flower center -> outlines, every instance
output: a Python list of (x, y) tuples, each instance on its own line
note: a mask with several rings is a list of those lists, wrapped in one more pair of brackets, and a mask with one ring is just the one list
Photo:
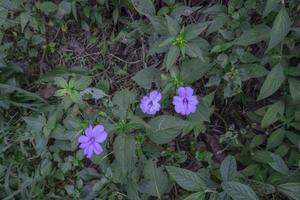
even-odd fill
[(188, 104), (188, 99), (186, 98), (183, 99), (183, 104)]
[(153, 102), (151, 100), (148, 104), (148, 107), (152, 107), (153, 106)]
[(95, 137), (91, 137), (89, 140), (89, 143), (92, 143), (90, 144), (95, 143)]

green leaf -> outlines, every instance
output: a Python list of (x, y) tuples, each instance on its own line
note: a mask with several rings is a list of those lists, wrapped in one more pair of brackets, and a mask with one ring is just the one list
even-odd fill
[(207, 187), (205, 183), (199, 176), (197, 173), (181, 168), (171, 166), (167, 166), (166, 168), (168, 172), (171, 176), (176, 182), (179, 185), (184, 189), (188, 191), (204, 191), (208, 188)]
[(8, 15), (8, 10), (0, 5), (0, 28), (6, 21), (6, 19)]
[(151, 0), (131, 0), (131, 2), (136, 10), (141, 14), (143, 15), (150, 16), (154, 16), (156, 12), (155, 9), (154, 5)]
[(205, 195), (206, 197), (205, 192), (196, 192), (198, 193), (194, 193), (183, 199), (186, 200), (205, 200)]
[(299, 144), (300, 140), (300, 135), (290, 131), (286, 131), (286, 136), (290, 141), (292, 144), (297, 145)]
[(117, 109), (115, 113), (120, 117), (123, 118), (125, 117), (131, 104), (133, 104), (135, 101), (136, 95), (132, 92), (127, 89), (124, 89), (115, 93), (112, 99), (112, 103), (116, 106), (117, 106)]
[(277, 101), (277, 102), (269, 106), (266, 113), (263, 118), (261, 123), (261, 127), (264, 128), (265, 128), (269, 126), (278, 120), (280, 115), (283, 115), (285, 108), (284, 103), (281, 101)]
[(273, 154), (269, 151), (257, 150), (259, 151), (255, 151), (252, 156), (251, 158), (256, 161), (262, 163), (268, 164), (268, 163), (272, 162), (272, 159), (271, 154)]
[(61, 16), (68, 15), (71, 13), (72, 9), (72, 4), (69, 2), (65, 0), (64, 0), (61, 2), (60, 3), (58, 7), (58, 11)]
[(164, 144), (169, 142), (177, 137), (181, 132), (188, 124), (186, 121), (182, 120), (179, 118), (168, 115), (162, 115), (151, 119), (148, 124), (150, 128), (149, 127), (148, 132), (149, 139), (158, 144)]
[(87, 76), (84, 76), (79, 79), (75, 81), (74, 85), (74, 89), (77, 90), (81, 91), (81, 90), (85, 89), (91, 84), (92, 80), (91, 78)]
[(300, 81), (296, 79), (292, 78), (290, 78), (288, 79), (289, 85), (290, 93), (292, 97), (293, 101), (293, 102), (297, 103), (300, 102)]
[(253, 140), (252, 138), (250, 145), (248, 146), (252, 149), (256, 147), (257, 147), (265, 142), (266, 138), (266, 136), (264, 135), (257, 135), (253, 137)]
[(57, 86), (61, 88), (65, 88), (63, 89), (68, 88), (68, 84), (66, 80), (61, 77), (57, 77), (54, 79)]
[(102, 90), (94, 87), (89, 87), (80, 92), (80, 95), (83, 96), (86, 94), (92, 95), (91, 96), (91, 98), (96, 99), (94, 100), (98, 100), (108, 95)]
[(224, 190), (229, 196), (235, 200), (258, 200), (258, 198), (255, 193), (249, 186), (236, 182), (231, 181), (229, 182), (223, 182), (221, 185)]
[(223, 181), (232, 181), (234, 179), (234, 175), (237, 171), (237, 165), (236, 161), (234, 157), (230, 155), (228, 155), (223, 161), (221, 164), (220, 168), (221, 176)]
[(151, 89), (152, 85), (152, 83), (155, 83), (158, 88), (160, 86), (161, 78), (161, 74), (160, 70), (157, 69), (153, 67), (149, 67), (142, 70), (137, 73), (136, 74), (132, 79), (141, 87), (145, 89)]
[(148, 17), (155, 31), (157, 32), (161, 35), (166, 35), (168, 34), (168, 30), (167, 25), (165, 18), (164, 18), (161, 16), (150, 16)]
[(25, 27), (29, 21), (30, 17), (29, 13), (25, 12), (21, 13), (19, 17), (20, 18), (21, 28), (22, 33), (23, 32)]
[(39, 117), (23, 117), (23, 118), (27, 125), (28, 126), (36, 133), (40, 133), (42, 129), (46, 124), (46, 119), (43, 117), (41, 116), (37, 116)]
[(214, 66), (206, 61), (204, 62), (200, 59), (190, 59), (190, 60), (183, 62), (181, 69), (180, 76), (185, 83), (187, 84), (191, 84), (198, 80), (199, 80)]
[(251, 29), (246, 31), (239, 37), (234, 41), (234, 44), (244, 46), (248, 46), (266, 40), (270, 37), (270, 33), (271, 29), (268, 26), (264, 25), (257, 25)]
[(172, 45), (169, 50), (166, 56), (166, 68), (169, 69), (173, 68), (173, 66), (175, 63), (180, 53), (180, 51), (176, 46)]
[(117, 162), (120, 169), (125, 176), (129, 171), (130, 170), (132, 170), (135, 164), (136, 157), (135, 153), (136, 151), (136, 147), (134, 137), (131, 135), (127, 135), (121, 134), (116, 137), (116, 138), (113, 145), (113, 151)]
[(285, 175), (289, 175), (289, 169), (282, 158), (278, 155), (277, 154), (273, 154), (271, 155), (272, 159), (272, 163), (271, 161), (269, 164), (272, 168), (280, 173)]
[(300, 183), (284, 183), (286, 184), (281, 184), (277, 186), (278, 191), (291, 198), (295, 200), (299, 200), (300, 198)]
[(144, 170), (145, 177), (148, 181), (143, 184), (142, 186), (142, 190), (147, 193), (151, 195), (151, 196), (155, 196), (160, 198), (166, 191), (168, 188), (168, 179), (167, 174), (163, 171), (163, 167), (157, 167), (155, 162), (151, 160), (148, 160), (146, 163)]
[(200, 34), (207, 28), (210, 23), (208, 22), (199, 22), (201, 23), (193, 24), (189, 24), (189, 25), (185, 27), (184, 31), (185, 35), (185, 39), (188, 41), (189, 41), (195, 38)]
[(174, 19), (168, 16), (166, 16), (168, 30), (170, 35), (171, 34), (172, 36), (176, 36), (180, 31), (180, 26), (178, 22)]
[(204, 62), (203, 52), (199, 45), (196, 43), (195, 43), (189, 42), (191, 43), (187, 43), (186, 46), (186, 54), (191, 57), (193, 58), (197, 58), (197, 57), (201, 59)]
[(267, 145), (266, 149), (269, 150), (274, 148), (278, 146), (283, 142), (285, 135), (285, 130), (284, 128), (280, 128), (273, 132), (272, 133), (268, 138), (267, 143)]
[(282, 7), (280, 11), (276, 17), (272, 27), (270, 40), (267, 51), (273, 48), (281, 42), (286, 36), (289, 32), (292, 24), (288, 14), (285, 8), (286, 7)]
[(265, 67), (259, 64), (242, 64), (238, 66), (240, 68), (246, 71), (248, 76), (250, 77), (248, 78), (259, 78), (267, 75), (269, 72)]
[(70, 98), (72, 102), (80, 104), (82, 103), (82, 98), (79, 92), (75, 90), (71, 90)]
[(39, 1), (36, 5), (36, 7), (46, 14), (47, 15), (56, 11), (57, 9), (58, 8), (56, 4), (50, 1), (45, 1), (41, 3)]
[(283, 67), (279, 64), (277, 64), (270, 72), (264, 82), (261, 88), (258, 98), (258, 100), (260, 100), (270, 96), (276, 92), (278, 90), (285, 80), (285, 77)]
[(267, 2), (263, 13), (263, 17), (265, 17), (279, 5), (280, 1), (281, 0), (267, 0)]
[(54, 95), (55, 96), (61, 97), (67, 94), (67, 89), (60, 89), (56, 91)]

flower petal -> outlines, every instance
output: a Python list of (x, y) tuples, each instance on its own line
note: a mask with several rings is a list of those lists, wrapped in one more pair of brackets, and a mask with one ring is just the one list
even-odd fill
[(92, 137), (92, 131), (93, 129), (91, 125), (89, 127), (85, 129), (85, 135), (89, 137)]
[(106, 131), (103, 130), (102, 132), (98, 132), (94, 135), (95, 139), (96, 142), (100, 143), (104, 142), (107, 138), (108, 135)]
[(96, 143), (94, 143), (93, 148), (96, 155), (97, 153), (97, 155), (103, 152), (103, 150), (100, 144)]
[(187, 86), (186, 88), (185, 86), (185, 95), (188, 97), (193, 95), (194, 91), (191, 87)]
[(154, 101), (158, 101), (157, 102), (161, 100), (162, 96), (160, 95), (162, 94), (155, 90), (151, 92), (150, 93), (150, 99)]
[(79, 137), (78, 142), (81, 143), (85, 143), (89, 141), (89, 137), (88, 137), (84, 135), (83, 135)]
[(183, 87), (179, 87), (177, 90), (178, 95), (181, 97), (185, 97), (186, 91), (185, 93), (185, 88)]
[(94, 136), (98, 134), (99, 133), (103, 132), (104, 131), (104, 127), (101, 125), (97, 125), (93, 128), (92, 133), (93, 137)]

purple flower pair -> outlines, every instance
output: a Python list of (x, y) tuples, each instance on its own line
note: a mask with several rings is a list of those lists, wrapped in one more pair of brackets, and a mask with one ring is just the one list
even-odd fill
[(102, 125), (96, 125), (93, 129), (92, 125), (85, 129), (85, 135), (80, 136), (78, 140), (78, 141), (80, 144), (79, 148), (83, 149), (84, 153), (84, 154), (87, 158), (91, 158), (95, 152), (97, 155), (102, 153), (103, 151), (102, 147), (101, 147), (100, 143), (103, 143), (107, 138), (107, 133)]
[[(197, 96), (193, 95), (194, 91), (191, 87), (187, 86), (188, 87), (182, 87), (178, 88), (177, 92), (178, 96), (174, 96), (173, 98), (173, 102), (172, 102), (175, 107), (175, 111), (180, 114), (183, 115), (188, 115), (195, 112), (197, 107), (198, 101), (198, 100)], [(144, 113), (152, 115), (156, 114), (160, 109), (160, 106), (159, 101), (161, 100), (162, 96), (158, 91), (155, 90), (151, 92), (149, 96), (144, 96), (141, 101), (140, 106), (141, 109)]]

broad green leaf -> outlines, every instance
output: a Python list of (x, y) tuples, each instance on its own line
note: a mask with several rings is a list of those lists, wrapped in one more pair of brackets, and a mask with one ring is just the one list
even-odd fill
[(198, 193), (194, 193), (183, 199), (186, 200), (205, 200), (205, 195), (206, 197), (205, 192), (196, 192)]
[(186, 44), (186, 48), (185, 50), (187, 55), (193, 58), (197, 58), (197, 57), (201, 59), (204, 62), (203, 52), (199, 45), (197, 43), (193, 43), (191, 42)]
[(255, 151), (251, 157), (254, 160), (258, 162), (267, 164), (273, 161), (272, 160), (271, 154), (273, 154), (269, 151), (257, 150), (259, 151)]
[(267, 146), (266, 149), (269, 150), (274, 148), (278, 146), (283, 142), (285, 135), (285, 129), (283, 128), (279, 128), (281, 129), (278, 129), (273, 132), (272, 133), (268, 138), (267, 142)]
[(168, 172), (171, 176), (176, 182), (176, 183), (184, 189), (190, 191), (205, 191), (207, 188), (204, 181), (201, 179), (197, 173), (181, 168), (171, 166), (167, 166), (166, 168)]
[(8, 15), (8, 10), (0, 5), (0, 28), (6, 21), (6, 19)]
[(270, 30), (271, 30), (268, 26), (264, 25), (257, 25), (251, 29), (246, 31), (238, 38), (234, 41), (234, 44), (244, 46), (248, 46), (265, 40), (269, 38), (270, 36)]
[(260, 100), (270, 96), (276, 92), (284, 82), (285, 78), (283, 67), (279, 64), (277, 64), (270, 72), (266, 78), (261, 88), (258, 98), (258, 100)]
[(86, 88), (91, 84), (92, 80), (91, 78), (87, 76), (84, 76), (79, 79), (75, 81), (74, 85), (74, 89), (77, 90), (81, 91), (82, 90)]
[(170, 35), (171, 34), (172, 36), (176, 36), (180, 31), (180, 26), (178, 22), (174, 19), (168, 16), (166, 16), (168, 30)]
[(199, 80), (214, 66), (206, 61), (204, 62), (200, 59), (192, 59), (184, 62), (183, 63), (181, 69), (180, 75), (183, 81), (187, 84), (191, 84), (198, 80)]
[(257, 135), (253, 137), (253, 140), (252, 138), (250, 145), (248, 146), (252, 149), (264, 143), (266, 139), (266, 136), (264, 135)]
[(278, 191), (291, 198), (295, 200), (299, 200), (300, 198), (300, 183), (287, 183), (279, 185), (278, 184), (278, 188), (277, 186)]
[(148, 17), (152, 25), (156, 32), (157, 32), (161, 35), (166, 35), (168, 34), (168, 30), (166, 20), (161, 16), (151, 16), (149, 17)]
[(180, 51), (176, 46), (172, 45), (169, 50), (166, 56), (166, 68), (169, 69), (173, 68), (173, 66), (175, 63), (180, 53)]
[(132, 104), (135, 102), (135, 98), (136, 98), (135, 94), (127, 89), (124, 89), (115, 93), (112, 99), (112, 103), (117, 107), (116, 111), (114, 113), (118, 115), (120, 118), (124, 118), (126, 115), (131, 104)]
[(56, 11), (58, 7), (56, 4), (50, 1), (45, 1), (41, 3), (39, 1), (36, 5), (36, 7), (46, 14), (47, 14), (47, 15)]
[(234, 175), (237, 171), (237, 165), (236, 161), (234, 157), (230, 155), (228, 155), (223, 161), (221, 164), (220, 168), (221, 176), (223, 181), (232, 181), (234, 179)]
[(57, 86), (61, 88), (68, 88), (68, 84), (66, 80), (64, 78), (60, 77), (57, 77), (54, 79)]
[[(274, 186), (273, 185), (258, 181), (254, 180), (248, 180), (250, 181), (246, 183), (253, 188), (256, 193), (262, 195), (268, 194), (272, 194), (272, 193), (276, 192), (276, 190)], [(257, 174), (257, 171), (256, 172)]]
[(189, 41), (195, 38), (200, 34), (208, 27), (209, 23), (207, 22), (199, 22), (201, 23), (193, 24), (189, 24), (189, 25), (185, 27), (184, 31), (185, 35), (185, 39), (188, 41)]
[(71, 13), (72, 9), (72, 4), (66, 0), (64, 0), (61, 2), (60, 3), (58, 7), (58, 12), (60, 16), (69, 15)]
[(290, 141), (292, 143), (295, 145), (298, 145), (300, 141), (300, 135), (290, 131), (286, 131), (286, 136)]
[(113, 150), (116, 160), (120, 169), (125, 176), (134, 166), (136, 158), (135, 151), (136, 151), (136, 147), (134, 137), (131, 135), (129, 135), (119, 134), (115, 140), (113, 146), (114, 149)]
[(155, 196), (160, 198), (166, 191), (168, 188), (168, 179), (167, 174), (163, 171), (163, 167), (157, 167), (155, 162), (151, 160), (148, 160), (146, 163), (144, 170), (145, 178), (148, 180), (142, 186), (142, 191), (152, 196)]
[(259, 64), (242, 64), (237, 67), (240, 68), (246, 71), (248, 76), (250, 77), (248, 78), (257, 78), (261, 77), (266, 76), (269, 72), (265, 67)]
[(282, 158), (278, 155), (274, 154), (271, 155), (272, 159), (272, 163), (271, 161), (269, 164), (272, 168), (280, 173), (285, 175), (289, 175), (289, 169)]
[(20, 17), (21, 29), (23, 33), (25, 27), (29, 21), (30, 17), (29, 13), (25, 12), (21, 13), (19, 17)]
[(160, 86), (161, 78), (161, 74), (160, 70), (157, 69), (153, 67), (149, 67), (142, 70), (137, 73), (136, 74), (132, 79), (141, 87), (145, 89), (151, 89), (152, 85), (152, 83), (155, 83), (158, 88)]
[(40, 116), (36, 117), (23, 117), (23, 118), (27, 125), (28, 126), (36, 133), (37, 133), (41, 132), (42, 128), (46, 125), (46, 119), (44, 117)]
[(224, 190), (229, 196), (235, 200), (258, 200), (258, 198), (255, 193), (249, 186), (242, 184), (238, 182), (235, 182), (231, 181), (229, 182), (223, 182), (221, 185)]
[(143, 15), (150, 16), (154, 16), (156, 12), (155, 9), (153, 2), (150, 0), (131, 0), (131, 2), (136, 10), (141, 14)]
[(148, 130), (148, 135), (150, 139), (154, 142), (158, 144), (164, 144), (169, 142), (177, 137), (181, 132), (188, 124), (187, 122), (179, 118), (168, 115), (161, 115), (150, 120), (148, 124), (150, 128)]
[(286, 7), (282, 7), (280, 11), (276, 17), (271, 31), (270, 41), (268, 46), (268, 50), (272, 49), (282, 41), (283, 41), (286, 36), (289, 32), (292, 24), (288, 14), (285, 8)]
[(89, 87), (80, 92), (80, 95), (83, 96), (87, 94), (91, 95), (91, 98), (97, 100), (98, 100), (108, 95), (102, 90), (94, 87)]
[(268, 107), (267, 111), (264, 116), (261, 123), (262, 128), (265, 128), (269, 126), (278, 120), (280, 115), (283, 115), (285, 107), (284, 108), (284, 103), (281, 101), (277, 101), (277, 102), (273, 104)]
[(292, 97), (293, 101), (293, 102), (297, 103), (300, 102), (300, 81), (296, 79), (292, 78), (290, 78), (288, 79), (289, 85), (290, 93)]
[(267, 2), (265, 6), (264, 12), (263, 13), (263, 17), (265, 17), (279, 5), (280, 1), (281, 0), (267, 0)]
[(72, 102), (80, 104), (82, 103), (82, 98), (79, 92), (75, 90), (71, 90), (70, 98)]

